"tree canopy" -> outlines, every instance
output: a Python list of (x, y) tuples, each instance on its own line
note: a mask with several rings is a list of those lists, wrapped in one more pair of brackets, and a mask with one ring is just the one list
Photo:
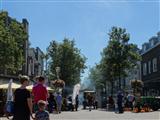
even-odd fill
[[(96, 68), (91, 69), (91, 75), (89, 76), (94, 76), (95, 72), (101, 76), (100, 77), (98, 80), (96, 77), (92, 77), (94, 81), (99, 82), (104, 84), (105, 82), (103, 81), (107, 81), (110, 82), (113, 87), (113, 83), (118, 80), (119, 90), (121, 87), (121, 80), (127, 77), (127, 71), (131, 69), (136, 65), (138, 60), (140, 60), (140, 56), (138, 52), (138, 48), (137, 45), (130, 43), (129, 44), (130, 37), (128, 33), (126, 33), (126, 29), (121, 28), (117, 27), (112, 27), (112, 28), (108, 35), (109, 35), (109, 38), (108, 45), (104, 48), (102, 53), (101, 54), (102, 57), (100, 62), (99, 64), (99, 68), (96, 67)], [(100, 72), (96, 72), (97, 70)]]
[(0, 61), (1, 61), (0, 65), (1, 73), (5, 73), (5, 71), (7, 71), (11, 73), (11, 74), (15, 73), (21, 68), (24, 61), (24, 50), (23, 52), (24, 43), (27, 38), (28, 37), (26, 32), (22, 24), (16, 21), (16, 20), (9, 17), (7, 12), (0, 12)]
[(83, 73), (85, 68), (86, 68), (85, 64), (86, 58), (84, 55), (82, 55), (79, 49), (75, 47), (75, 43), (74, 40), (70, 40), (66, 38), (65, 38), (62, 43), (57, 43), (59, 42), (53, 41), (51, 42), (48, 48), (48, 54), (50, 57), (50, 79), (56, 79), (56, 72), (55, 68), (58, 67), (60, 67), (60, 79), (64, 80), (66, 85), (69, 86), (71, 86), (79, 82), (80, 82), (81, 74), (82, 73)]

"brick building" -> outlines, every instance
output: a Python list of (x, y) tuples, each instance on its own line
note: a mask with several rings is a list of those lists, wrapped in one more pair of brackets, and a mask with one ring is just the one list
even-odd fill
[(148, 43), (144, 43), (142, 46), (142, 51), (141, 56), (142, 54), (142, 59), (141, 63), (142, 69), (141, 68), (142, 79), (144, 83), (144, 95), (160, 95), (160, 31), (159, 33), (158, 31), (157, 36), (152, 37), (149, 41)]

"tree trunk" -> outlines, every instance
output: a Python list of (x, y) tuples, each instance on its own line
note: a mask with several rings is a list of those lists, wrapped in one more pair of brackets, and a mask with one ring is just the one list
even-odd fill
[(118, 77), (119, 83), (119, 91), (121, 88), (121, 78), (120, 73)]
[(4, 72), (4, 75), (7, 75), (7, 68), (5, 64), (3, 68), (4, 68), (3, 74)]
[(121, 70), (120, 66), (118, 66), (118, 70), (119, 74), (118, 78), (119, 82), (119, 90), (121, 90)]
[(125, 90), (126, 85), (126, 81), (124, 77), (123, 82), (123, 87)]
[(113, 96), (113, 80), (111, 83), (111, 96)]

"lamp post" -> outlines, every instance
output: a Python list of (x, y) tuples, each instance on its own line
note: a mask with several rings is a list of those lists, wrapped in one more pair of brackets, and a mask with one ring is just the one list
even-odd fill
[(57, 80), (59, 80), (59, 77), (60, 67), (56, 67), (56, 72)]
[(45, 67), (43, 75), (44, 74), (45, 75), (47, 83), (50, 84), (49, 77), (48, 79), (49, 75), (49, 71), (48, 62), (49, 56), (46, 52), (46, 54), (43, 54), (41, 57), (42, 61), (43, 59), (44, 65)]
[[(61, 79), (59, 77), (60, 67), (57, 67), (55, 68), (56, 72), (57, 81)], [(61, 90), (58, 86), (57, 88), (58, 92), (61, 92)]]
[(60, 67), (56, 67), (55, 69), (56, 71), (56, 75), (57, 79), (53, 81), (52, 80), (52, 84), (54, 87), (56, 92), (62, 93), (62, 89), (64, 88), (65, 84), (65, 82), (64, 81), (60, 79), (59, 75), (60, 71)]

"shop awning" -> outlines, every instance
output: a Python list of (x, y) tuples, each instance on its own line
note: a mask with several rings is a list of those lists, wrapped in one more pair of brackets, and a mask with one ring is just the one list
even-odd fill
[[(3, 89), (7, 90), (8, 88), (9, 83), (5, 84), (1, 84), (0, 86), (0, 89)], [(20, 87), (21, 85), (16, 83), (12, 83), (12, 89), (16, 89)]]
[[(28, 87), (27, 85), (27, 89), (31, 91), (33, 87), (33, 85), (29, 85)], [(48, 92), (49, 91), (53, 91), (54, 90), (50, 87), (47, 87)]]

